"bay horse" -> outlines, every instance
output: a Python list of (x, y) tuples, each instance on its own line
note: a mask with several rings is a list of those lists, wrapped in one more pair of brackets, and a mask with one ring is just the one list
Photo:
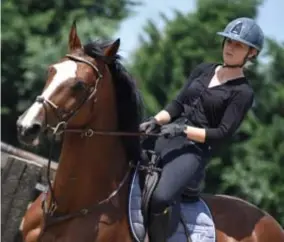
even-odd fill
[[(134, 80), (119, 61), (118, 51), (119, 47), (119, 39), (112, 42), (101, 42), (97, 41), (82, 45), (74, 23), (71, 28), (69, 35), (69, 53), (58, 62), (49, 66), (47, 80), (42, 93), (31, 106), (17, 120), (18, 133), (20, 141), (29, 145), (37, 145), (41, 133), (50, 132), (54, 135), (63, 135), (63, 142), (57, 170), (53, 185), (49, 181), (49, 190), (38, 197), (27, 210), (23, 220), (22, 233), (24, 242), (44, 241), (79, 242), (129, 242), (133, 240), (129, 227), (127, 208), (131, 168), (128, 161), (140, 159), (140, 138), (137, 134), (141, 120), (141, 101), (138, 89)], [(245, 242), (284, 242), (284, 232), (275, 219), (263, 211), (245, 201), (234, 197), (204, 194), (203, 197), (211, 211), (214, 219), (217, 241), (222, 242), (240, 241)]]

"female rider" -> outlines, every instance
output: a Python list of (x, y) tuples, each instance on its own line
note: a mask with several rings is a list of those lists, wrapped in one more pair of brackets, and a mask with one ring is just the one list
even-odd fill
[(160, 126), (162, 135), (156, 142), (156, 148), (159, 152), (163, 165), (160, 179), (152, 195), (150, 207), (151, 215), (150, 219), (149, 234), (151, 242), (161, 242), (166, 241), (172, 202), (177, 200), (188, 185), (203, 174), (213, 146), (220, 144), (232, 136), (238, 128), (252, 105), (254, 97), (253, 89), (244, 74), (244, 66), (246, 62), (257, 57), (262, 48), (264, 40), (263, 32), (253, 19), (247, 18), (238, 18), (229, 23), (223, 31), (216, 34), (223, 36), (223, 63), (203, 63), (197, 66), (192, 72), (184, 86), (176, 98), (169, 103), (165, 108), (149, 120), (140, 125), (140, 130), (148, 133)]

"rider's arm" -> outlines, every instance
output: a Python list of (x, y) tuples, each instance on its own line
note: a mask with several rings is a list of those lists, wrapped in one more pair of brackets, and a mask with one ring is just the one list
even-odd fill
[(204, 143), (205, 142), (206, 134), (206, 130), (204, 128), (200, 128), (189, 126), (188, 125), (185, 131), (186, 135), (187, 135), (188, 139), (201, 143)]
[(217, 128), (207, 128), (205, 129), (188, 126), (185, 132), (188, 138), (195, 141), (203, 143), (207, 142), (211, 143), (219, 140), (223, 140), (232, 136), (236, 130), (237, 130), (249, 109), (252, 105), (254, 96), (252, 91), (247, 90), (243, 90), (235, 93), (231, 100), (231, 101), (226, 110), (220, 124)]
[(231, 137), (234, 133), (239, 127), (245, 116), (252, 105), (254, 97), (254, 92), (250, 89), (236, 91), (232, 97), (230, 102), (225, 112), (220, 124), (217, 128), (210, 128), (206, 129), (206, 141), (211, 142), (218, 140), (222, 140)]
[(163, 125), (169, 123), (171, 119), (171, 117), (168, 111), (164, 110), (162, 110), (157, 114), (156, 114), (154, 118), (156, 119), (158, 124)]

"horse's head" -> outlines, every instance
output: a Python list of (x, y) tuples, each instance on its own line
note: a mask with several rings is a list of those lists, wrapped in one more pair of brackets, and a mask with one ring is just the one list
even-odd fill
[[(111, 84), (111, 76), (108, 67), (105, 63), (112, 60), (116, 54), (119, 47), (119, 40), (104, 46), (96, 53), (92, 57), (86, 53), (85, 47), (81, 45), (81, 42), (77, 34), (75, 22), (70, 30), (69, 39), (69, 53), (62, 59), (58, 62), (49, 66), (46, 83), (42, 92), (28, 110), (18, 118), (17, 124), (19, 139), (22, 142), (29, 145), (37, 145), (40, 133), (50, 128), (54, 128), (60, 125), (78, 128), (88, 125), (93, 114), (93, 106), (97, 106), (96, 98), (105, 97), (109, 95), (108, 91), (111, 88), (99, 88)], [(99, 56), (102, 58), (94, 58), (94, 56)]]

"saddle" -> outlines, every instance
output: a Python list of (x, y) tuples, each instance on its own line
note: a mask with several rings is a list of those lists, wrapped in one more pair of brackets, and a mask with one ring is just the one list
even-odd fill
[[(172, 219), (170, 223), (169, 232), (170, 236), (166, 242), (216, 242), (215, 226), (211, 212), (206, 203), (201, 197), (200, 195), (202, 188), (201, 184), (203, 179), (199, 181), (194, 181), (185, 189), (179, 202), (172, 205)], [(152, 149), (144, 146), (141, 155), (141, 160), (136, 165), (132, 177), (130, 187), (128, 207), (128, 215), (131, 232), (135, 242), (144, 242), (146, 237), (149, 220), (149, 207), (152, 194), (160, 178), (160, 174), (162, 170), (160, 166), (161, 160), (158, 154)]]
[[(153, 192), (159, 180), (162, 169), (160, 166), (160, 158), (154, 150), (150, 150), (144, 149), (141, 154), (141, 163), (139, 168), (140, 172), (139, 174), (140, 178), (140, 185), (142, 192), (142, 210), (144, 218), (147, 220), (150, 200)], [(200, 194), (202, 189), (202, 178), (198, 181), (194, 181), (183, 191), (182, 198), (183, 201), (194, 202), (199, 199)]]
[[(141, 141), (142, 150), (141, 154), (141, 158), (135, 166), (132, 176), (130, 187), (128, 205), (128, 215), (130, 227), (134, 241), (139, 242), (144, 242), (146, 237), (149, 220), (150, 210), (149, 208), (152, 195), (159, 181), (162, 169), (162, 160), (160, 156), (160, 144), (156, 146), (157, 137), (151, 136), (149, 137), (144, 137)], [(211, 212), (205, 201), (201, 197), (202, 186), (205, 174), (201, 174), (201, 176), (197, 176), (186, 188), (179, 199), (171, 207), (171, 218), (168, 230), (169, 232), (169, 236), (166, 242), (215, 242), (216, 240), (215, 226)]]
[[(161, 164), (161, 159), (158, 153), (156, 152), (154, 147), (155, 139), (150, 137), (143, 140), (141, 144), (142, 144), (141, 160), (139, 168), (140, 185), (142, 192), (142, 210), (145, 222), (147, 221), (150, 201), (152, 194), (159, 180), (161, 171), (162, 171)], [(199, 199), (199, 196), (202, 189), (202, 179), (197, 181), (193, 181), (183, 192), (182, 197), (182, 201), (193, 202)]]

